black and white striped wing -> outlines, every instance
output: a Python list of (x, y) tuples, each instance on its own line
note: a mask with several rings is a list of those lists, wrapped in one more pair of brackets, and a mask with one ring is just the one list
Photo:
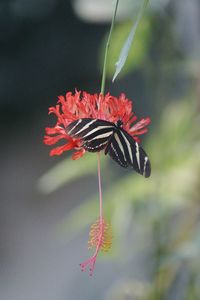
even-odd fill
[(107, 144), (113, 133), (115, 126), (113, 123), (103, 120), (87, 118), (83, 118), (75, 121), (69, 124), (66, 129), (67, 133), (71, 136), (76, 138), (80, 138), (83, 142), (83, 146), (87, 151), (92, 152), (97, 152), (105, 148)]
[(120, 128), (115, 131), (108, 144), (105, 149), (105, 154), (109, 154), (111, 158), (117, 162), (117, 163), (123, 167), (127, 168), (129, 166), (133, 167), (134, 170), (140, 174), (146, 177), (150, 177), (151, 169), (150, 162), (147, 155), (143, 149), (139, 145), (126, 131)]

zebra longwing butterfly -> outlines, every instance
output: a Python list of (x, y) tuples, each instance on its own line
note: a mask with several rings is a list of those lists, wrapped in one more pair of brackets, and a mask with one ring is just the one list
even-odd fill
[(109, 154), (111, 158), (124, 168), (131, 167), (137, 172), (145, 177), (149, 177), (151, 173), (151, 169), (150, 162), (146, 153), (132, 137), (132, 136), (125, 131), (122, 127), (123, 124), (121, 120), (118, 120), (116, 124), (111, 122), (99, 119), (86, 118), (82, 118), (72, 122), (67, 126), (66, 130), (69, 135), (75, 138), (80, 138), (83, 142), (83, 146), (87, 151), (92, 152), (97, 152), (104, 149), (105, 154)]

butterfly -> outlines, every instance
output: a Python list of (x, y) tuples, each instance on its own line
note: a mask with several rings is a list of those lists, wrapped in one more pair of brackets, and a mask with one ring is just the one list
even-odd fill
[(116, 124), (105, 120), (88, 118), (81, 118), (69, 124), (66, 128), (67, 133), (72, 137), (81, 139), (83, 142), (83, 148), (90, 152), (98, 152), (104, 149), (105, 156), (107, 154), (122, 167), (126, 168), (129, 166), (133, 168), (137, 172), (145, 177), (149, 177), (151, 173), (151, 167), (149, 159), (146, 153), (142, 148), (133, 138), (130, 134), (123, 129), (123, 122), (119, 119)]

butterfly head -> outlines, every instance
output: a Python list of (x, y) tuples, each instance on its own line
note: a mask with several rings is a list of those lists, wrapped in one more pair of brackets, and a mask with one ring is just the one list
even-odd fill
[(116, 123), (116, 126), (120, 128), (120, 126), (121, 128), (123, 124), (122, 120), (119, 119)]

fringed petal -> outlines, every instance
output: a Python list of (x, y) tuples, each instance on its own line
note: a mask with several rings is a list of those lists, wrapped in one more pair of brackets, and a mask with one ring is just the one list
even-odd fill
[(59, 126), (54, 126), (56, 127), (49, 127), (45, 128), (46, 134), (49, 135), (62, 134), (66, 134), (65, 129)]
[(60, 146), (59, 146), (55, 148), (50, 151), (50, 156), (59, 155), (60, 155), (65, 151), (70, 150), (74, 148), (74, 144), (72, 143), (67, 143), (67, 144)]
[(64, 135), (58, 135), (56, 136), (44, 136), (44, 140), (43, 140), (46, 145), (52, 145), (56, 143), (62, 139), (66, 139), (66, 136)]
[(142, 119), (130, 128), (130, 132), (132, 132), (132, 133), (141, 129), (145, 127), (146, 126), (147, 126), (151, 123), (151, 119), (148, 117), (146, 118), (144, 118)]
[(82, 157), (85, 153), (86, 152), (85, 149), (82, 148), (82, 149), (73, 153), (72, 158), (74, 160), (76, 160)]

